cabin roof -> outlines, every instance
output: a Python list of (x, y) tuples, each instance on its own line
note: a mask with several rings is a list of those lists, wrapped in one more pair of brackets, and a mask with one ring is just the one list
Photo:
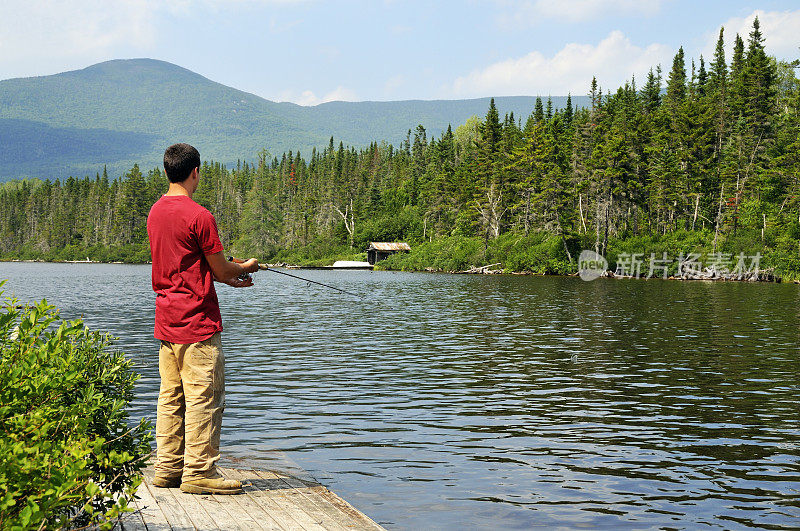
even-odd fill
[(410, 247), (407, 243), (403, 242), (371, 242), (368, 250), (387, 251), (411, 251)]

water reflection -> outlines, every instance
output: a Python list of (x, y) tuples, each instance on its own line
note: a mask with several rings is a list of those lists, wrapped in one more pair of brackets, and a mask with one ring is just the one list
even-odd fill
[[(390, 273), (302, 271), (309, 278), (366, 294), (363, 301), (270, 273), (258, 273), (256, 286), (248, 290), (221, 289), (228, 387), (223, 443), (230, 456), (270, 460), (279, 450), (385, 526), (403, 528), (576, 526), (605, 527), (799, 527), (800, 519), (800, 430), (798, 426), (798, 287), (793, 285), (607, 280), (502, 276), (483, 277)], [(143, 372), (134, 414), (152, 416), (157, 392), (156, 342), (152, 338), (153, 301), (147, 266), (0, 264), (0, 278), (11, 278), (5, 289), (25, 299), (49, 298), (68, 317), (83, 315), (90, 326), (111, 331)]]

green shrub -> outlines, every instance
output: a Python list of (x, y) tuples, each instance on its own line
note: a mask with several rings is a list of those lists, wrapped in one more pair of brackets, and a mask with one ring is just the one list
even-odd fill
[[(519, 234), (507, 233), (494, 240), (490, 244), (487, 262), (494, 263), (500, 262), (506, 271), (528, 271), (539, 274), (566, 274), (573, 273), (576, 269), (576, 264), (580, 251), (578, 242), (570, 238), (563, 239), (559, 236), (544, 232), (534, 232), (526, 236)], [(565, 247), (565, 240), (572, 256), (568, 256)]]
[(62, 248), (56, 248), (44, 251), (27, 246), (18, 251), (2, 254), (0, 258), (9, 260), (14, 259), (51, 261), (84, 260), (88, 257), (93, 261), (108, 262), (116, 261), (128, 263), (146, 263), (150, 261), (150, 251), (149, 246), (146, 242), (138, 244), (116, 245), (106, 247), (99, 244), (89, 246), (79, 245), (69, 245)]
[(529, 271), (541, 274), (566, 274), (574, 272), (580, 245), (575, 239), (567, 238), (567, 244), (572, 254), (572, 263), (567, 255), (562, 237), (542, 232), (536, 232), (527, 236), (511, 233), (502, 234), (499, 238), (486, 242), (478, 237), (453, 236), (422, 243), (412, 247), (411, 253), (405, 254), (397, 253), (378, 263), (378, 269), (415, 270), (461, 271), (474, 267), (497, 263), (506, 271)]
[(68, 322), (61, 321), (56, 310), (44, 301), (31, 306), (20, 306), (17, 301), (6, 300), (0, 316), (0, 529), (51, 529), (92, 525), (110, 528), (118, 515), (130, 510), (127, 505), (141, 480), (140, 472), (150, 451), (150, 424), (143, 419), (132, 427), (128, 425), (126, 407), (131, 398), (136, 375), (122, 353), (111, 349), (109, 336), (88, 330), (80, 320)]
[(413, 246), (411, 253), (397, 253), (379, 263), (378, 269), (403, 270), (424, 270), (428, 268), (441, 271), (460, 271), (473, 266), (484, 265), (485, 254), (483, 241), (477, 238), (460, 236), (452, 236)]
[(365, 250), (372, 241), (382, 242), (409, 241), (413, 242), (421, 240), (423, 235), (423, 224), (421, 220), (423, 216), (416, 207), (407, 206), (391, 214), (368, 219), (356, 224), (355, 228), (354, 245), (358, 250)]
[[(318, 266), (328, 266), (332, 264), (337, 260), (366, 260), (366, 253), (362, 252), (347, 245), (342, 245), (332, 246), (325, 239), (320, 237), (313, 240), (306, 245), (290, 249), (284, 249), (269, 256), (265, 257), (266, 261), (273, 262), (281, 262), (298, 265), (315, 267)], [(244, 256), (249, 255), (245, 251)]]

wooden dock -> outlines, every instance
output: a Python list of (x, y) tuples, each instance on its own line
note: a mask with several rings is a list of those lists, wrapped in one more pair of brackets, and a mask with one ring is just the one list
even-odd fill
[(125, 515), (118, 526), (123, 530), (176, 530), (316, 530), (379, 530), (383, 528), (337, 495), (315, 481), (296, 477), (288, 473), (258, 470), (245, 470), (227, 467), (218, 467), (219, 472), (227, 479), (238, 479), (244, 484), (244, 495), (196, 495), (183, 493), (179, 488), (161, 488), (152, 486), (153, 470), (148, 467), (144, 473), (144, 479), (137, 492), (138, 498), (134, 503), (135, 512)]

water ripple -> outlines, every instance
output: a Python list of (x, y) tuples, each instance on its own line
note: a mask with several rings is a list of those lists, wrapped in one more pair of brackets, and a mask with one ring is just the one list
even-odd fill
[[(800, 435), (798, 342), (800, 289), (793, 285), (598, 280), (589, 284), (573, 278), (485, 277), (387, 273), (303, 271), (308, 278), (366, 294), (361, 301), (277, 275), (258, 273), (256, 286), (248, 290), (219, 289), (225, 327), (227, 398), (222, 442), (228, 455), (269, 463), (281, 452), (380, 522), (392, 528), (528, 528), (532, 526), (642, 528), (800, 528)], [(46, 297), (69, 318), (82, 315), (91, 327), (111, 331), (142, 373), (132, 414), (153, 417), (158, 386), (157, 343), (152, 337), (153, 301), (147, 266), (20, 264), (0, 264), (0, 278), (11, 279), (4, 289), (27, 301)]]

